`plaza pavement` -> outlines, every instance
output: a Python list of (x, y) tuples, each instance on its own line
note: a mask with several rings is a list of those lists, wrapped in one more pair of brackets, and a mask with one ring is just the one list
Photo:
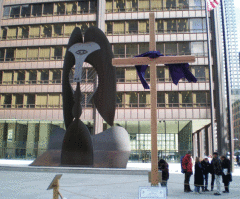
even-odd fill
[[(62, 174), (62, 178), (60, 180), (60, 192), (65, 199), (137, 199), (139, 187), (145, 186), (149, 187), (147, 172), (150, 171), (151, 163), (129, 163), (125, 172), (121, 173), (122, 169), (102, 169), (100, 170), (83, 168), (73, 171), (68, 168), (48, 170), (49, 168), (43, 167), (37, 172), (37, 170), (26, 170), (30, 169), (28, 165), (32, 161), (0, 160), (0, 199), (52, 199), (52, 190), (46, 190), (49, 185), (56, 174)], [(201, 194), (189, 193), (183, 193), (183, 187), (184, 175), (180, 173), (180, 164), (169, 163), (170, 177), (168, 183), (168, 198), (173, 199), (177, 198), (184, 199), (192, 198), (197, 199), (215, 198), (238, 199), (240, 198), (240, 168), (235, 168), (233, 175), (233, 181), (230, 185), (230, 193), (219, 196), (214, 196), (212, 192), (205, 192)], [(194, 189), (192, 175), (190, 183), (191, 188)], [(139, 171), (141, 174), (134, 174), (135, 171)]]

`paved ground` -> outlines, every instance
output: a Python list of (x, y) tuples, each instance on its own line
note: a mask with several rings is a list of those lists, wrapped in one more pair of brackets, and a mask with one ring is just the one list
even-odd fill
[[(74, 174), (64, 173), (60, 181), (60, 191), (64, 198), (69, 199), (137, 199), (139, 187), (144, 186), (151, 186), (148, 182), (147, 175), (123, 175), (101, 174)], [(6, 171), (4, 171), (3, 169), (0, 173), (0, 199), (52, 199), (52, 190), (46, 190), (48, 186), (57, 173), (37, 172)], [(168, 182), (168, 187), (169, 193), (168, 198), (171, 199), (179, 198), (184, 199), (192, 198), (196, 199), (215, 198), (219, 198), (240, 199), (240, 177), (238, 174), (240, 170), (239, 168), (235, 169), (233, 177), (233, 181), (230, 185), (230, 193), (219, 196), (214, 196), (213, 192), (201, 193), (203, 194), (187, 193), (183, 193), (183, 186), (184, 176), (177, 171), (178, 165), (174, 165), (170, 164), (170, 178)], [(136, 169), (145, 169), (149, 167), (149, 164), (129, 164), (127, 168), (133, 170), (135, 165)], [(191, 187), (193, 190), (193, 177), (191, 177)], [(0, 162), (0, 166), (2, 166), (1, 161)]]

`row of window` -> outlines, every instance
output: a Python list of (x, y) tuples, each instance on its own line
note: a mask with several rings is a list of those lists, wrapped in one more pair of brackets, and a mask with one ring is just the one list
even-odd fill
[[(0, 84), (6, 85), (7, 84), (58, 84), (62, 83), (62, 69), (45, 69), (43, 70), (12, 70), (0, 71)], [(126, 67), (128, 68), (120, 67), (116, 67), (116, 76), (117, 82), (122, 83), (133, 83), (140, 82), (135, 67)], [(209, 81), (209, 72), (208, 67), (204, 66), (191, 66), (190, 71), (192, 72), (199, 82), (204, 81)], [(168, 67), (157, 67), (157, 78), (158, 82), (172, 82)], [(83, 68), (82, 75), (82, 82), (94, 82), (94, 68)], [(150, 68), (148, 67), (145, 73), (145, 78), (149, 83), (150, 79)], [(70, 83), (73, 79), (73, 75), (74, 71), (72, 70), (69, 75)]]
[(3, 17), (4, 18), (16, 18), (35, 17), (47, 16), (58, 15), (64, 15), (81, 14), (96, 13), (96, 11), (97, 1), (93, 0), (85, 0), (87, 1), (66, 2), (51, 3), (33, 4), (16, 5), (8, 6), (4, 6)]
[[(74, 29), (75, 27), (79, 27), (83, 33), (91, 26), (96, 26), (96, 22), (84, 22), (82, 23), (53, 24), (37, 25), (14, 26), (2, 27), (1, 30), (0, 39), (5, 40), (33, 38), (42, 38), (65, 37), (69, 37)], [(206, 32), (205, 19), (199, 18), (194, 18), (192, 19), (157, 19), (155, 23), (157, 33), (171, 33), (190, 32), (194, 33), (199, 32)], [(106, 25), (106, 34), (109, 35), (114, 34), (112, 35), (127, 34), (144, 34), (149, 33), (149, 24), (148, 20), (129, 20), (127, 21), (107, 21), (105, 27)]]
[[(45, 46), (44, 47), (12, 48), (0, 48), (0, 62), (15, 61), (31, 61), (58, 60), (62, 60), (65, 54), (66, 50), (66, 46), (57, 46), (53, 47)], [(207, 56), (207, 42), (168, 42), (164, 43), (156, 42), (156, 49), (165, 55), (186, 55)], [(134, 43), (124, 44), (119, 43), (115, 44), (112, 44), (112, 49), (115, 57), (117, 58), (128, 57), (132, 57), (145, 52), (149, 51), (149, 43)]]
[(40, 25), (18, 26), (2, 27), (1, 30), (1, 34), (0, 36), (2, 40), (6, 40), (6, 39), (10, 40), (15, 39), (38, 38), (62, 37), (69, 37), (74, 29), (75, 27), (79, 27), (83, 33), (90, 27), (92, 26), (96, 26), (96, 22), (87, 22), (83, 23), (79, 23), (59, 24), (50, 24)]
[[(62, 94), (56, 94), (50, 93), (52, 94), (1, 94), (1, 108), (62, 108)], [(203, 91), (198, 91), (194, 92), (190, 91), (185, 91), (181, 92), (157, 92), (157, 101), (158, 107), (163, 107), (167, 108), (176, 107), (210, 107), (210, 97), (209, 92)], [(120, 108), (150, 108), (151, 104), (150, 99), (150, 92), (128, 92), (124, 93), (122, 92), (118, 92), (116, 97), (117, 107)], [(81, 103), (83, 107), (92, 107), (92, 102), (88, 100), (89, 93), (83, 93), (82, 96)]]
[[(87, 0), (85, 1), (81, 1), (63, 2), (53, 3), (33, 4), (29, 4), (9, 6), (4, 6), (4, 10), (3, 15), (4, 18), (13, 18), (36, 17), (58, 15), (66, 15), (81, 14), (96, 13), (97, 1), (95, 0)], [(172, 10), (195, 10), (204, 9), (204, 0), (106, 0), (106, 13), (123, 12), (149, 11)]]

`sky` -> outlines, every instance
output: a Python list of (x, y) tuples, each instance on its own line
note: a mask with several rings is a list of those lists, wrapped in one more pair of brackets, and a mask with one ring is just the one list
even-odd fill
[(234, 4), (236, 13), (236, 21), (238, 33), (238, 46), (239, 50), (238, 50), (240, 53), (240, 0), (234, 0)]

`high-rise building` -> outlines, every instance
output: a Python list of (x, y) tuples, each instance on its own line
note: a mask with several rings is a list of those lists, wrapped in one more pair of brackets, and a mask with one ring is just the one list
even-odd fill
[[(91, 26), (97, 26), (104, 31), (110, 42), (115, 57), (132, 57), (149, 50), (149, 12), (154, 11), (156, 19), (156, 47), (163, 55), (196, 55), (196, 63), (190, 64), (190, 70), (199, 81), (195, 83), (189, 83), (183, 78), (177, 86), (172, 83), (168, 67), (161, 65), (157, 65), (157, 85), (158, 149), (159, 157), (164, 157), (169, 161), (177, 161), (181, 155), (192, 148), (192, 133), (210, 122), (209, 70), (208, 65), (205, 1), (201, 0), (85, 0), (78, 1), (50, 0), (0, 0), (0, 24), (1, 28), (0, 43), (0, 94), (1, 98), (0, 121), (0, 158), (10, 158), (19, 157), (34, 158), (42, 154), (47, 148), (49, 136), (56, 127), (64, 127), (62, 107), (62, 71), (64, 55), (69, 38), (74, 28), (79, 27), (84, 34), (87, 28)], [(116, 67), (117, 85), (115, 124), (124, 127), (129, 133), (132, 151), (130, 160), (146, 161), (150, 159), (151, 140), (150, 129), (150, 92), (142, 87), (134, 66)], [(93, 135), (109, 128), (94, 108), (91, 102), (84, 104), (81, 119), (88, 127)], [(84, 69), (84, 84), (92, 84), (91, 66), (87, 65)], [(84, 101), (89, 91), (83, 88)], [(144, 78), (149, 81), (149, 67)], [(208, 156), (208, 151), (204, 152)]]

